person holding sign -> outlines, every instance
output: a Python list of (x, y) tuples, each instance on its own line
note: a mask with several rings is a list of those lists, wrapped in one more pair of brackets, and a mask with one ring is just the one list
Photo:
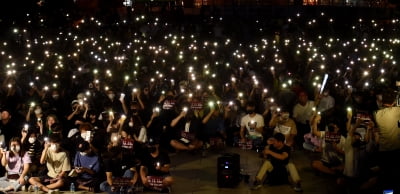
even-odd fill
[(149, 142), (147, 143), (148, 153), (145, 157), (141, 165), (140, 170), (140, 175), (142, 182), (144, 186), (153, 190), (158, 190), (163, 192), (166, 191), (170, 192), (170, 187), (174, 181), (169, 171), (170, 167), (170, 159), (167, 153), (163, 152), (159, 150), (159, 140), (156, 138), (149, 138)]
[(334, 175), (338, 173), (342, 173), (344, 167), (343, 160), (345, 137), (340, 134), (338, 124), (332, 122), (328, 124), (328, 131), (320, 131), (318, 128), (318, 124), (321, 120), (321, 116), (317, 113), (312, 120), (312, 133), (322, 139), (322, 155), (321, 160), (314, 160), (312, 163), (312, 167), (316, 170), (328, 174)]

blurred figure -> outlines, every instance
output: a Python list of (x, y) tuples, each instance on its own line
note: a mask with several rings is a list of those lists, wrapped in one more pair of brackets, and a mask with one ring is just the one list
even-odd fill
[(316, 170), (323, 173), (333, 175), (341, 174), (344, 166), (343, 161), (345, 138), (340, 134), (338, 125), (336, 123), (332, 123), (328, 124), (328, 131), (320, 131), (317, 125), (321, 120), (321, 116), (317, 114), (312, 121), (312, 128), (313, 134), (321, 138), (322, 140), (322, 155), (321, 160), (314, 160), (312, 163), (312, 167)]
[(301, 148), (304, 141), (303, 137), (306, 133), (310, 133), (311, 131), (310, 124), (310, 120), (313, 115), (315, 111), (315, 106), (314, 101), (311, 100), (310, 101), (306, 92), (303, 91), (299, 93), (298, 97), (298, 101), (294, 107), (293, 110), (293, 120), (295, 121), (297, 129), (297, 133), (296, 144)]

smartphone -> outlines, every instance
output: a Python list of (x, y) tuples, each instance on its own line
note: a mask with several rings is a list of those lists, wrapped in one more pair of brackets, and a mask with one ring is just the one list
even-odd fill
[(389, 190), (391, 189), (387, 190), (383, 190), (383, 194), (393, 194), (394, 192), (394, 190)]

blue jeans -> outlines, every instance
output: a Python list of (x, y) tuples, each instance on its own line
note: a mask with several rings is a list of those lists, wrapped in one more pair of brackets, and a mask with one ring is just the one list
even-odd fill
[[(18, 191), (22, 186), (18, 181), (19, 180), (12, 180), (8, 179), (5, 175), (5, 177), (0, 177), (0, 186), (1, 188), (5, 188), (9, 186), (12, 186), (14, 189), (14, 191)], [(24, 177), (26, 184), (28, 181), (29, 177), (27, 176)]]
[[(111, 194), (115, 194), (121, 192), (119, 191), (112, 191), (111, 188), (112, 186), (107, 183), (109, 182), (105, 181), (100, 184), (100, 189), (101, 191), (106, 192)], [(134, 174), (131, 170), (127, 169), (126, 171), (125, 169), (124, 175), (121, 177), (128, 178), (133, 178)], [(133, 186), (132, 187), (133, 189)]]

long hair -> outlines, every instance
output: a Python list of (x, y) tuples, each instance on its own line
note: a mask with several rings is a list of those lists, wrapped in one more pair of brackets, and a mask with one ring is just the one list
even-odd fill
[[(20, 149), (18, 153), (21, 158), (24, 156), (25, 152), (24, 146), (21, 145), (21, 141), (19, 137), (14, 137), (10, 139), (9, 144), (10, 149), (11, 147), (11, 143), (14, 142), (18, 142), (18, 143), (20, 147)], [(13, 152), (11, 151), (9, 153), (10, 155), (8, 156), (12, 157), (15, 156)]]

